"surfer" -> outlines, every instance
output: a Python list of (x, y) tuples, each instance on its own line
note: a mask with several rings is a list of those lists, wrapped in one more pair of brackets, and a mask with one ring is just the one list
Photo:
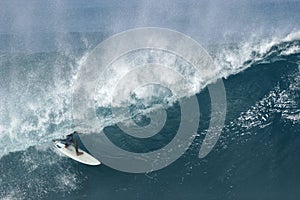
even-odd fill
[(79, 156), (83, 154), (83, 152), (79, 152), (78, 149), (78, 143), (76, 139), (74, 137), (75, 134), (80, 134), (76, 131), (74, 131), (74, 132), (68, 135), (67, 135), (66, 139), (63, 139), (62, 142), (64, 142), (66, 148), (72, 144), (73, 142), (76, 152), (77, 156)]

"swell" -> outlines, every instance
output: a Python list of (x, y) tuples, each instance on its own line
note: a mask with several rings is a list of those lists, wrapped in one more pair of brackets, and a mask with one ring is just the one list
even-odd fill
[[(0, 62), (1, 66), (1, 85), (0, 89), (2, 98), (0, 104), (0, 129), (1, 133), (0, 138), (1, 145), (0, 150), (0, 157), (11, 152), (23, 150), (36, 145), (64, 135), (74, 127), (72, 120), (72, 110), (71, 106), (72, 86), (73, 81), (80, 66), (88, 54), (81, 57), (81, 59), (77, 59), (72, 53), (66, 56), (58, 53), (38, 53), (28, 55), (24, 54), (14, 55), (6, 54), (1, 56)], [(257, 102), (261, 98), (274, 90), (274, 83), (280, 84), (280, 80), (284, 77), (289, 77), (289, 74), (296, 72), (299, 62), (299, 50), (300, 46), (299, 33), (293, 33), (282, 39), (274, 38), (261, 41), (252, 41), (234, 45), (220, 46), (211, 53), (216, 65), (219, 70), (214, 79), (224, 78), (227, 92), (234, 96), (238, 96), (242, 94), (241, 90), (248, 90), (248, 95), (253, 95), (253, 99), (247, 99), (250, 101), (244, 101), (242, 105), (228, 99), (229, 103), (228, 111), (229, 113), (227, 121), (233, 120), (239, 116)], [(258, 84), (265, 83), (264, 89), (258, 94), (252, 84)], [(109, 117), (105, 118), (107, 125), (116, 123), (115, 119)], [(234, 84), (239, 84), (239, 81), (245, 83), (246, 89), (235, 87)], [(151, 103), (164, 102), (164, 96), (160, 96), (158, 101)], [(202, 91), (209, 82), (202, 85), (197, 92)], [(105, 116), (106, 109), (100, 111), (100, 113)], [(286, 67), (273, 67), (279, 64)], [(134, 104), (140, 103), (135, 99)], [(139, 109), (138, 112), (143, 112), (143, 109)], [(240, 117), (240, 121), (246, 120)], [(253, 70), (247, 71), (248, 67)], [(188, 97), (189, 93), (183, 96)], [(292, 117), (290, 114), (287, 119)], [(147, 109), (151, 108), (152, 104)]]

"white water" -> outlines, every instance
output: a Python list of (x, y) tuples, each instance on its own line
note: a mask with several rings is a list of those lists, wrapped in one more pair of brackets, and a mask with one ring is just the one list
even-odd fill
[[(84, 62), (89, 53), (87, 53), (74, 64), (68, 63), (68, 66), (58, 60), (53, 62), (54, 64), (49, 66), (44, 63), (38, 63), (36, 67), (30, 70), (17, 67), (6, 66), (11, 70), (7, 74), (11, 82), (0, 88), (2, 98), (0, 102), (0, 143), (2, 144), (0, 148), (0, 158), (8, 153), (27, 149), (28, 147), (37, 145), (65, 135), (73, 130), (71, 102), (72, 90), (72, 82), (76, 80), (76, 72)], [(165, 56), (160, 61), (162, 65), (166, 65), (183, 72), (190, 82), (185, 85), (181, 85), (176, 82), (172, 82), (172, 77), (165, 77), (170, 84), (174, 84), (181, 89), (181, 97), (188, 96), (195, 94), (212, 81), (222, 77), (226, 77), (240, 72), (249, 67), (252, 63), (263, 60), (269, 50), (273, 46), (285, 41), (292, 41), (299, 38), (299, 32), (295, 32), (290, 34), (284, 38), (280, 39), (276, 37), (270, 39), (260, 40), (254, 39), (243, 42), (233, 48), (224, 46), (213, 55), (214, 60), (218, 70), (205, 79), (192, 71), (185, 63), (178, 62), (172, 55)], [(106, 80), (109, 86), (97, 91), (96, 99), (98, 106), (106, 106), (109, 101), (111, 91), (114, 86), (109, 84), (117, 76), (122, 76), (128, 72), (128, 64), (125, 59), (120, 59), (114, 69), (117, 74), (107, 74)], [(159, 90), (149, 87), (148, 89), (142, 88), (135, 91), (138, 98), (147, 98), (147, 96), (155, 96), (154, 92), (160, 95), (166, 95), (166, 92), (157, 93)], [(293, 46), (284, 50), (282, 54), (287, 55), (298, 52), (299, 47)], [(110, 118), (108, 124), (115, 123), (114, 119)], [(286, 118), (297, 119), (297, 116), (290, 116)], [(144, 55), (147, 58), (150, 55), (144, 54), (138, 56)], [(138, 64), (135, 61), (130, 64)], [(243, 64), (248, 61), (251, 63)]]

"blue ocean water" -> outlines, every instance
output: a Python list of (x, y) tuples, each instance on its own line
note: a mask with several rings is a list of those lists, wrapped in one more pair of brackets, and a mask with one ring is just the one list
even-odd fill
[[(1, 1), (0, 6), (0, 143), (0, 199), (54, 199), (58, 198), (71, 199), (298, 199), (300, 195), (298, 188), (300, 177), (299, 169), (300, 87), (300, 27), (299, 20), (300, 1), (233, 1), (229, 3), (217, 2), (179, 1), (150, 2), (146, 1), (90, 1), (89, 3), (77, 1), (30, 1), (26, 2), (12, 1)], [(199, 159), (198, 153), (209, 125), (211, 109), (208, 87), (201, 88), (196, 93), (201, 113), (196, 137), (188, 150), (175, 162), (161, 170), (138, 174), (121, 172), (104, 164), (97, 167), (86, 166), (59, 155), (51, 149), (51, 140), (65, 135), (77, 128), (72, 119), (72, 87), (77, 74), (83, 62), (95, 46), (112, 35), (132, 28), (150, 26), (167, 28), (182, 32), (190, 36), (200, 43), (208, 51), (219, 70), (215, 77), (223, 80), (226, 92), (227, 108), (226, 119), (221, 136), (213, 150), (205, 158)], [(180, 122), (180, 105), (176, 102), (167, 107), (168, 116), (164, 127), (159, 134), (149, 139), (136, 139), (125, 134), (115, 125), (115, 121), (109, 117), (109, 108), (101, 107), (97, 109), (98, 115), (104, 116), (106, 136), (115, 144), (126, 150), (137, 152), (146, 152), (161, 148), (173, 139)], [(142, 101), (134, 100), (131, 108), (137, 112), (159, 103), (164, 104), (169, 93), (163, 92), (147, 105)], [(139, 112), (134, 119), (136, 123), (142, 126), (149, 123), (149, 118)], [(190, 73), (190, 79), (202, 82)], [(84, 144), (80, 143), (80, 147), (85, 149)], [(105, 77), (109, 83), (111, 77)], [(182, 98), (190, 99), (188, 95)]]

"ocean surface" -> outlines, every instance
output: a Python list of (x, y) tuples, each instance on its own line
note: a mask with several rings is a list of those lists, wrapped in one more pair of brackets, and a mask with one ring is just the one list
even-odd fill
[[(300, 199), (300, 24), (300, 1), (236, 1), (226, 4), (221, 1), (210, 2), (186, 1), (166, 1), (162, 3), (146, 1), (131, 1), (127, 3), (119, 1), (90, 1), (86, 3), (79, 1), (35, 1), (31, 0), (26, 3), (17, 1), (1, 1), (0, 6), (0, 200), (39, 199), (186, 199)], [(214, 80), (221, 79), (225, 87), (227, 108), (225, 122), (218, 142), (207, 156), (200, 159), (198, 154), (211, 120), (211, 101), (208, 87), (211, 83), (198, 77), (188, 69), (184, 62), (175, 67), (182, 70), (197, 90), (192, 94), (181, 84), (176, 85), (182, 94), (180, 98), (187, 100), (194, 94), (197, 98), (200, 110), (199, 127), (189, 148), (178, 160), (159, 170), (142, 173), (130, 173), (119, 171), (104, 163), (96, 167), (87, 166), (62, 156), (52, 149), (52, 139), (61, 138), (78, 128), (93, 136), (96, 130), (90, 130), (83, 125), (74, 123), (72, 109), (72, 91), (81, 67), (86, 59), (97, 45), (115, 34), (129, 29), (149, 26), (167, 28), (184, 33), (199, 42), (212, 58), (218, 72), (212, 75)], [(125, 133), (116, 125), (123, 117), (113, 118), (102, 94), (110, 95), (114, 87), (97, 88), (95, 110), (107, 137), (116, 145), (127, 151), (134, 152), (148, 152), (162, 148), (174, 139), (181, 120), (180, 99), (176, 99), (170, 104), (172, 94), (168, 90), (148, 88), (142, 90), (143, 96), (151, 96), (149, 99), (135, 96), (128, 100), (134, 122), (141, 127), (151, 123), (147, 111), (151, 109), (155, 111), (155, 105), (160, 104), (164, 106), (167, 116), (165, 125), (157, 135), (147, 139), (134, 138)], [(122, 72), (125, 60), (120, 58), (118, 71)], [(160, 64), (171, 65), (167, 55)], [(88, 151), (77, 135), (80, 148)], [(101, 77), (109, 83), (115, 76)], [(144, 50), (130, 56), (147, 55)]]

